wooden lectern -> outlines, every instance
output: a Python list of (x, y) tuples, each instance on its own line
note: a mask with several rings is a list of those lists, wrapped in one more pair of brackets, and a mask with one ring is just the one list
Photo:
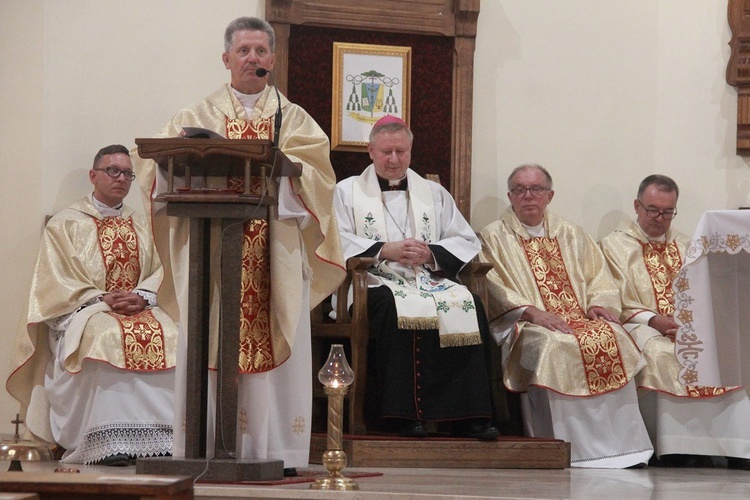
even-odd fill
[[(191, 474), (207, 481), (228, 482), (281, 479), (283, 475), (283, 460), (241, 460), (235, 458), (236, 440), (242, 248), (244, 219), (268, 219), (269, 207), (276, 206), (277, 198), (268, 179), (301, 175), (301, 165), (293, 163), (267, 140), (204, 139), (179, 137), (162, 139), (136, 139), (139, 155), (154, 160), (166, 176), (167, 190), (156, 195), (155, 200), (166, 203), (166, 215), (188, 218), (190, 226), (189, 271), (189, 288), (187, 310), (187, 373), (185, 458), (161, 458), (137, 459), (135, 472), (146, 474)], [(211, 219), (221, 219), (221, 315), (219, 338), (214, 459), (206, 460), (209, 336)], [(242, 177), (245, 183), (241, 189), (207, 189), (208, 177)], [(175, 177), (182, 179), (184, 187), (175, 188)], [(252, 187), (259, 185), (260, 192), (252, 192)]]

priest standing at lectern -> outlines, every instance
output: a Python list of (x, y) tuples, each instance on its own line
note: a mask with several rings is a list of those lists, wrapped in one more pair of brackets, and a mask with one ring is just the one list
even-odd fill
[[(223, 61), (232, 79), (205, 99), (179, 112), (156, 137), (166, 138), (184, 135), (183, 127), (196, 127), (209, 129), (229, 139), (272, 139), (290, 160), (302, 164), (302, 177), (280, 178), (278, 189), (278, 206), (269, 211), (269, 219), (252, 219), (245, 221), (243, 246), (237, 444), (237, 458), (261, 460), (283, 460), (286, 469), (308, 465), (311, 426), (312, 384), (310, 329), (310, 308), (332, 293), (345, 275), (336, 222), (332, 212), (333, 191), (336, 180), (329, 158), (329, 139), (304, 109), (290, 102), (267, 85), (268, 75), (275, 67), (275, 34), (269, 23), (257, 18), (241, 17), (231, 22), (225, 31)], [(179, 320), (182, 333), (186, 331), (188, 295), (188, 258), (189, 222), (187, 218), (167, 217), (164, 203), (155, 202), (152, 197), (166, 190), (166, 179), (154, 161), (136, 158), (136, 171), (146, 206), (151, 215), (156, 243), (165, 268), (165, 284), (159, 294), (160, 303)], [(184, 420), (184, 364), (178, 362), (174, 456), (184, 453), (184, 433), (180, 434)], [(211, 334), (210, 364), (215, 367), (219, 313), (218, 283), (212, 283)], [(223, 185), (209, 187), (226, 189), (242, 185), (242, 179), (213, 177)], [(220, 248), (211, 248), (212, 276), (218, 276)], [(274, 116), (280, 105), (283, 115), (279, 137), (273, 138)], [(213, 448), (213, 402), (209, 402), (209, 454)], [(219, 224), (213, 224), (211, 241), (218, 241)], [(210, 387), (215, 387), (215, 371), (212, 372)]]

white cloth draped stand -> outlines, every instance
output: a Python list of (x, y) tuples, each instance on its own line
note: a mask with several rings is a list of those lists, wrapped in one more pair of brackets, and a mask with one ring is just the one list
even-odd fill
[(705, 212), (695, 231), (682, 268), (677, 279), (674, 280), (675, 320), (680, 325), (675, 344), (676, 355), (683, 368), (679, 375), (687, 385), (709, 386), (750, 386), (750, 210), (724, 210)]

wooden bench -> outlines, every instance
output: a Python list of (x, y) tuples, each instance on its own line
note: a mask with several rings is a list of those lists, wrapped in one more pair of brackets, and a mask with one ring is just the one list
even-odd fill
[(0, 492), (35, 493), (39, 499), (70, 500), (92, 499), (105, 497), (111, 500), (186, 500), (193, 499), (193, 478), (189, 476), (173, 476), (106, 474), (35, 472), (0, 472)]

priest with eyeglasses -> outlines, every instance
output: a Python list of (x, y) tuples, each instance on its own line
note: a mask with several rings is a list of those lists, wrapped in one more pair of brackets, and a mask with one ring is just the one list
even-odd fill
[(32, 433), (60, 449), (63, 462), (119, 466), (131, 464), (138, 457), (171, 455), (173, 440), (174, 371), (177, 341), (177, 325), (156, 303), (156, 293), (163, 279), (162, 266), (156, 251), (147, 219), (123, 203), (135, 177), (128, 149), (120, 144), (101, 148), (87, 174), (93, 186), (92, 192), (52, 217), (45, 227), (32, 280), (27, 310), (23, 315), (16, 339), (13, 370), (6, 384), (8, 392), (21, 403), (27, 426)]
[(583, 229), (546, 209), (554, 196), (551, 174), (539, 164), (525, 164), (513, 170), (508, 179), (508, 196), (511, 206), (480, 232), (483, 247), (479, 259), (494, 265), (488, 275), (490, 298), (488, 314), (492, 333), (498, 343), (504, 343), (508, 354), (502, 365), (505, 388), (520, 393), (525, 432), (529, 436), (561, 439), (571, 443), (571, 467), (612, 468), (641, 467), (649, 462), (653, 449), (639, 409), (634, 378), (643, 365), (641, 353), (631, 336), (619, 323), (620, 293), (598, 245)]
[(729, 468), (750, 470), (750, 401), (743, 387), (719, 387), (697, 386), (680, 377), (681, 366), (675, 352), (675, 336), (678, 332), (678, 325), (672, 317), (675, 309), (673, 283), (681, 268), (690, 242), (689, 238), (671, 225), (676, 216), (679, 189), (674, 180), (665, 175), (653, 174), (645, 178), (640, 184), (634, 204), (636, 220), (627, 222), (601, 240), (601, 246), (612, 273), (621, 286), (623, 306), (620, 319), (633, 334), (647, 361), (647, 366), (635, 376), (639, 391), (639, 405), (654, 445), (659, 464), (670, 466), (714, 466), (712, 456), (725, 457)]

